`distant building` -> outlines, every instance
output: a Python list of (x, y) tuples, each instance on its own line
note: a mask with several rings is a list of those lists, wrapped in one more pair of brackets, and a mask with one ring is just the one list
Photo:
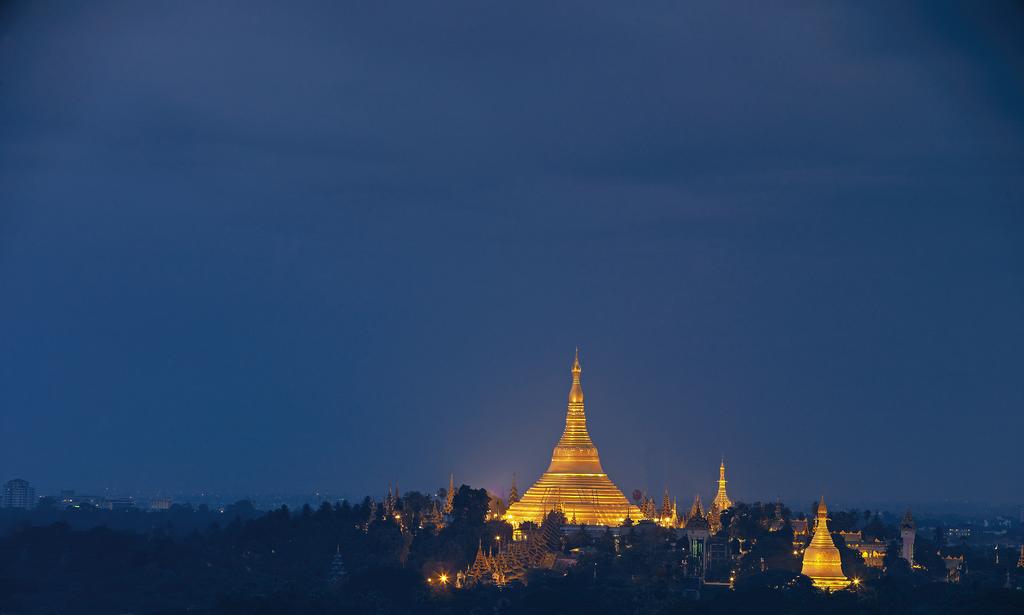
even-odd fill
[(777, 500), (775, 504), (773, 516), (765, 522), (765, 527), (771, 532), (776, 532), (781, 530), (785, 525), (785, 520), (782, 508), (781, 500)]
[(36, 502), (35, 490), (28, 481), (21, 479), (12, 479), (5, 483), (3, 491), (3, 507), (10, 508), (30, 509), (34, 507)]
[(801, 555), (810, 540), (808, 519), (791, 519), (790, 523), (793, 531), (793, 545), (794, 555)]
[(844, 541), (846, 546), (860, 553), (866, 565), (875, 568), (882, 568), (885, 555), (887, 551), (887, 544), (875, 538), (868, 540), (864, 539), (861, 531), (848, 532), (840, 530), (839, 534)]
[(62, 490), (60, 494), (60, 502), (66, 508), (79, 508), (83, 506), (89, 507), (90, 506), (101, 507), (106, 502), (106, 498), (96, 495), (86, 495), (76, 494), (74, 490)]
[(154, 511), (161, 510), (169, 510), (173, 503), (172, 498), (168, 497), (159, 497), (157, 498), (151, 498), (149, 501), (149, 509)]
[(947, 573), (946, 581), (950, 583), (959, 583), (961, 579), (961, 575), (963, 567), (964, 559), (962, 555), (958, 556), (947, 556), (942, 558), (945, 565)]
[(971, 527), (951, 527), (946, 529), (945, 533), (947, 544), (956, 544), (956, 543), (968, 540), (971, 536)]
[(916, 534), (916, 525), (912, 516), (910, 509), (908, 509), (901, 522), (900, 528), (901, 538), (901, 556), (912, 568), (914, 564), (914, 545)]
[(133, 497), (117, 497), (115, 498), (108, 498), (104, 499), (100, 506), (103, 508), (114, 511), (131, 509), (135, 507), (135, 502)]
[(728, 537), (724, 536), (716, 536), (709, 539), (707, 543), (707, 559), (708, 569), (717, 571), (727, 570), (731, 564), (731, 560)]
[(695, 567), (693, 574), (702, 578), (706, 576), (709, 562), (707, 556), (708, 542), (711, 535), (710, 526), (704, 513), (700, 499), (699, 493), (695, 499), (688, 516), (685, 528), (682, 532), (689, 540), (688, 549), (690, 556), (694, 563)]

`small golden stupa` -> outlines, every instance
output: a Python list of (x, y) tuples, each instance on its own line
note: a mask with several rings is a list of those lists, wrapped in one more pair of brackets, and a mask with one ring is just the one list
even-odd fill
[(554, 449), (549, 469), (526, 492), (519, 501), (510, 506), (503, 518), (516, 527), (526, 520), (540, 525), (549, 511), (556, 510), (563, 512), (567, 519), (576, 519), (576, 523), (590, 525), (619, 526), (628, 515), (633, 521), (643, 518), (640, 509), (630, 503), (616, 485), (612, 483), (602, 468), (597, 450), (587, 431), (583, 392), (580, 380), (581, 369), (577, 350), (572, 370), (572, 385), (569, 394), (565, 428), (561, 438)]
[(811, 578), (816, 587), (830, 591), (845, 588), (851, 583), (842, 571), (840, 554), (829, 531), (827, 524), (827, 510), (823, 496), (817, 509), (817, 520), (812, 540), (804, 552), (801, 574)]
[(726, 491), (726, 484), (724, 458), (723, 456), (720, 466), (720, 476), (718, 482), (718, 487), (717, 492), (711, 507), (719, 512), (723, 512), (728, 508), (732, 507), (733, 503), (729, 498)]

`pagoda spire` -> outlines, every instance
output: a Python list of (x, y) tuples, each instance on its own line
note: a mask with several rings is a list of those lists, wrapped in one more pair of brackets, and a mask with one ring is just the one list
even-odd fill
[(448, 490), (446, 494), (446, 501), (444, 509), (444, 514), (451, 514), (453, 509), (454, 489), (454, 481), (453, 474), (454, 473), (450, 474), (450, 478)]
[(388, 486), (387, 494), (383, 504), (385, 515), (389, 516), (393, 514), (394, 508), (394, 498), (391, 484), (389, 481)]
[(332, 559), (328, 574), (328, 582), (331, 584), (338, 584), (345, 580), (347, 573), (342, 556), (340, 552), (340, 545), (337, 545), (335, 554)]
[(580, 449), (584, 448), (593, 450), (593, 456), (597, 458), (597, 452), (587, 430), (584, 402), (584, 395), (582, 389), (580, 375), (582, 371), (577, 348), (571, 371), (572, 375), (572, 382), (568, 398), (565, 429), (556, 449), (556, 456), (559, 448), (574, 449)]
[(574, 361), (571, 369), (572, 377), (572, 384), (569, 396), (569, 404), (577, 403), (582, 404), (584, 400), (583, 395), (580, 378), (581, 371), (582, 371), (579, 359), (579, 351), (577, 346)]
[(725, 470), (724, 457), (723, 455), (720, 465), (720, 473), (718, 481), (718, 487), (717, 492), (712, 504), (712, 508), (716, 509), (718, 512), (722, 512), (732, 506), (732, 502), (729, 498), (726, 491), (726, 486), (727, 482), (725, 476)]
[(705, 516), (701, 499), (699, 493), (695, 497), (694, 501), (691, 507), (689, 515), (689, 519), (700, 518), (704, 518)]

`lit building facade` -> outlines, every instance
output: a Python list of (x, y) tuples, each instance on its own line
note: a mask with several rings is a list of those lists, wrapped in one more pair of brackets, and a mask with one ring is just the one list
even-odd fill
[(531, 521), (539, 525), (550, 511), (559, 510), (569, 519), (575, 518), (577, 523), (589, 525), (619, 526), (626, 517), (640, 520), (644, 516), (639, 508), (631, 504), (619, 489), (608, 477), (601, 465), (597, 448), (592, 441), (587, 430), (584, 400), (580, 377), (581, 369), (577, 353), (572, 369), (572, 384), (570, 390), (564, 431), (554, 450), (548, 470), (522, 496), (520, 500), (510, 505), (503, 518), (517, 528), (523, 521)]
[(791, 519), (790, 522), (793, 532), (793, 555), (802, 555), (804, 550), (808, 544), (810, 535), (808, 519)]
[(841, 531), (839, 533), (847, 547), (860, 553), (865, 564), (870, 567), (882, 569), (884, 565), (884, 559), (887, 552), (887, 543), (881, 541), (876, 538), (869, 540), (864, 539), (861, 531)]

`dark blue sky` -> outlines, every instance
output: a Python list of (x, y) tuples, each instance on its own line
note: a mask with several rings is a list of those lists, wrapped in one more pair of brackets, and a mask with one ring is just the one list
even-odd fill
[(581, 345), (590, 428), (611, 478), (626, 490), (667, 484), (685, 500), (712, 489), (720, 453), (729, 461), (731, 494), (737, 499), (826, 497), (842, 501), (971, 499), (1010, 503), (1020, 501), (1024, 387), (1024, 17), (1014, 3), (790, 3), (768, 10), (763, 3), (389, 3), (133, 2), (4, 3), (0, 23), (0, 476), (24, 476), (46, 489), (97, 489), (380, 492), (396, 477), (404, 488), (435, 489), (455, 470), (458, 481), (505, 490), (514, 470), (523, 489), (545, 468), (563, 423), (573, 347)]

